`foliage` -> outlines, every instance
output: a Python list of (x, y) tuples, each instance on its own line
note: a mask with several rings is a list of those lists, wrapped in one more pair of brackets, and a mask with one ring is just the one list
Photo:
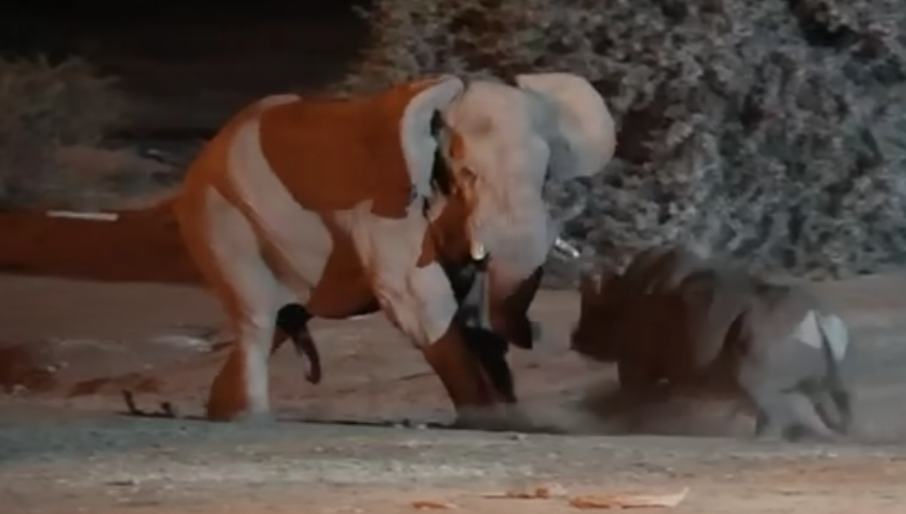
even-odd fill
[(591, 186), (589, 208), (566, 227), (568, 235), (590, 244), (606, 261), (619, 264), (642, 247), (667, 241), (682, 241), (706, 251), (735, 255), (760, 270), (836, 275), (877, 271), (906, 264), (906, 11), (899, 0), (698, 0), (439, 0), (432, 2), (380, 0), (367, 15), (373, 30), (372, 44), (343, 85), (347, 91), (371, 90), (395, 82), (431, 73), (508, 74), (527, 71), (571, 71), (589, 78), (606, 98), (620, 127), (617, 160)]
[(99, 76), (90, 65), (79, 59), (71, 59), (55, 65), (44, 59), (11, 61), (0, 57), (0, 208), (29, 206), (43, 201), (47, 195), (56, 196), (65, 195), (71, 179), (58, 165), (57, 153), (60, 148), (83, 145), (88, 146), (98, 143), (107, 128), (118, 119), (121, 109), (121, 100), (113, 88), (113, 79)]

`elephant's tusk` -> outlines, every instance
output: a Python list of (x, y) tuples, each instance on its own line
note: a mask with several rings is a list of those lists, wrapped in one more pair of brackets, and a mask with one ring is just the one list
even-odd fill
[(573, 260), (577, 259), (581, 256), (581, 252), (572, 244), (560, 237), (557, 237), (554, 242), (553, 245), (554, 254), (559, 257), (564, 259)]
[(474, 261), (479, 262), (483, 261), (487, 255), (487, 251), (484, 245), (478, 242), (473, 241), (470, 247), (470, 253), (471, 257)]

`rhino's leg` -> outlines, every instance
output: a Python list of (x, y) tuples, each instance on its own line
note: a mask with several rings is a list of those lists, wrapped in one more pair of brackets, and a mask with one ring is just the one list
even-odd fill
[(787, 381), (779, 380), (774, 371), (755, 368), (747, 368), (740, 373), (739, 383), (756, 410), (756, 437), (765, 440), (794, 439), (808, 437), (824, 440), (836, 440), (834, 432), (829, 428), (819, 411), (812, 396), (802, 391), (800, 387), (788, 385)]
[(847, 389), (830, 387), (813, 388), (807, 393), (817, 415), (825, 425), (842, 435), (850, 434), (852, 426), (851, 396)]
[(820, 413), (813, 397), (800, 391), (796, 391), (789, 394), (792, 403), (796, 414), (796, 420), (792, 434), (795, 439), (805, 438), (828, 442), (836, 441), (840, 440), (840, 434), (831, 428), (827, 421)]
[(648, 363), (638, 359), (620, 358), (617, 364), (618, 378), (621, 390), (630, 396), (636, 399), (649, 399), (656, 391), (660, 378), (653, 367)]
[(647, 409), (658, 396), (658, 377), (649, 362), (628, 358), (624, 356), (617, 360), (617, 371), (620, 388), (618, 410), (623, 410), (628, 430), (636, 430), (644, 426), (645, 413)]
[(809, 310), (790, 336), (782, 339), (756, 339), (752, 341), (750, 353), (744, 357), (739, 369), (739, 384), (754, 403), (760, 419), (760, 432), (767, 437), (786, 435), (791, 430), (798, 430), (801, 434), (827, 439), (834, 434), (825, 420), (832, 420), (835, 415), (821, 396), (828, 390), (828, 353), (824, 347), (814, 312)]
[(788, 438), (797, 425), (797, 413), (791, 397), (787, 393), (786, 384), (769, 375), (763, 366), (749, 364), (741, 366), (738, 376), (738, 384), (743, 391), (754, 408), (756, 413), (756, 425), (755, 432), (757, 438), (767, 440), (776, 440)]

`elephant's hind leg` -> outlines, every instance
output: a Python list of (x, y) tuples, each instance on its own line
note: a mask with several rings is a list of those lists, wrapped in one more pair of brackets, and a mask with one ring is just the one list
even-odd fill
[(183, 208), (180, 213), (180, 223), (188, 249), (208, 284), (223, 306), (237, 338), (223, 365), (212, 384), (207, 405), (207, 419), (218, 421), (270, 418), (268, 357), (274, 331), (274, 320), (277, 312), (279, 284), (261, 254), (258, 240), (250, 222), (219, 193), (212, 189), (207, 191), (202, 201)]

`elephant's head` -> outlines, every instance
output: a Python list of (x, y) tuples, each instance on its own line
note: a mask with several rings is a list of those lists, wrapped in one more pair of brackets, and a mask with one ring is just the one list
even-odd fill
[(463, 91), (440, 111), (440, 128), (437, 133), (441, 153), (452, 178), (453, 189), (464, 208), (466, 238), (484, 248), (491, 255), (488, 270), (488, 304), (492, 326), (515, 345), (526, 348), (532, 347), (533, 327), (525, 315), (541, 282), (542, 266), (559, 234), (543, 195), (546, 183), (591, 176), (601, 171), (614, 154), (615, 136), (613, 119), (603, 99), (587, 80), (575, 75), (563, 73), (522, 74), (515, 78), (516, 87), (493, 81), (480, 80), (467, 83)]

